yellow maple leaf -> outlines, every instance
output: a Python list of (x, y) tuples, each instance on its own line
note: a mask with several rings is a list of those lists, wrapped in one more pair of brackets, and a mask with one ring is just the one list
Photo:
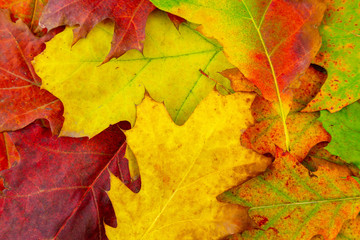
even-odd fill
[(86, 39), (82, 39), (72, 47), (73, 35), (70, 27), (47, 43), (46, 50), (33, 61), (36, 72), (42, 79), (43, 83), (42, 87), (51, 92), (63, 102), (65, 122), (60, 135), (77, 137), (84, 136), (93, 136), (105, 129), (110, 125), (125, 120), (134, 123), (136, 114), (136, 105), (140, 104), (144, 96), (145, 88), (152, 98), (159, 102), (164, 102), (165, 106), (175, 123), (181, 125), (186, 121), (200, 101), (213, 89), (215, 82), (202, 75), (199, 70), (209, 73), (210, 77), (230, 89), (230, 82), (218, 73), (230, 67), (222, 51), (222, 47), (215, 41), (208, 39), (199, 34), (191, 24), (182, 24), (178, 31), (165, 13), (157, 11), (148, 18), (143, 54), (136, 50), (129, 51), (121, 57), (102, 65), (102, 61), (109, 51), (109, 47), (113, 33), (113, 24), (98, 24), (88, 35)]
[(241, 146), (239, 140), (241, 133), (253, 120), (247, 103), (253, 100), (254, 95), (249, 93), (240, 93), (224, 96), (214, 91), (201, 102), (187, 122), (182, 126), (175, 125), (161, 104), (154, 102), (148, 96), (138, 108), (138, 114), (135, 127), (126, 132), (127, 140), (137, 158), (140, 168), (142, 183), (142, 189), (138, 194), (134, 194), (115, 177), (111, 178), (111, 189), (109, 194), (114, 206), (118, 221), (117, 229), (106, 226), (107, 236), (111, 239), (163, 239), (214, 239), (238, 231), (243, 211), (233, 205), (225, 205), (216, 200), (216, 196), (225, 190), (243, 181), (256, 172), (263, 171), (271, 161), (267, 158)]

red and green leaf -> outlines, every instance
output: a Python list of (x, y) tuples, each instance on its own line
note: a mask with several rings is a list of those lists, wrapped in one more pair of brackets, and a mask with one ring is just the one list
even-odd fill
[[(320, 113), (304, 113), (300, 112), (312, 98), (316, 95), (326, 78), (326, 74), (319, 70), (317, 70), (315, 66), (311, 66), (299, 80), (300, 86), (292, 91), (293, 97), (291, 102), (289, 115), (286, 120), (286, 124), (289, 130), (290, 148), (290, 153), (300, 161), (306, 157), (311, 148), (320, 142), (328, 142), (332, 139), (317, 119)], [(251, 106), (251, 110), (255, 120), (255, 125), (250, 127), (242, 134), (241, 139), (242, 145), (263, 154), (269, 153), (275, 156), (277, 147), (282, 148), (285, 152), (286, 146), (282, 122), (280, 117), (277, 113), (275, 104), (267, 100), (261, 96), (257, 96)], [(231, 76), (237, 82), (241, 77), (241, 73)]]

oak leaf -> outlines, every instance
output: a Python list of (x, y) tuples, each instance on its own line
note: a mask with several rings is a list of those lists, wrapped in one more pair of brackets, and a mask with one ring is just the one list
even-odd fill
[(45, 46), (44, 41), (49, 37), (38, 38), (33, 35), (25, 24), (19, 19), (15, 24), (11, 21), (7, 10), (0, 10), (0, 30), (2, 33), (0, 36), (0, 97), (0, 132), (17, 130), (26, 126), (37, 119), (43, 118), (49, 121), (53, 133), (59, 133), (63, 122), (63, 105), (57, 98), (45, 90), (40, 89), (41, 80), (36, 74), (31, 63), (34, 57), (44, 50)]
[[(317, 70), (315, 66), (311, 66), (299, 80), (300, 84), (297, 88), (292, 90), (293, 94), (293, 98), (291, 104), (289, 114), (286, 121), (289, 130), (290, 146), (290, 153), (300, 161), (306, 157), (311, 148), (320, 142), (328, 142), (332, 139), (322, 126), (320, 121), (317, 120), (319, 113), (304, 113), (300, 112), (312, 98), (316, 95), (326, 78), (326, 74), (319, 70)], [(277, 146), (286, 151), (285, 138), (280, 116), (277, 113), (275, 104), (267, 100), (261, 96), (257, 96), (251, 106), (251, 110), (256, 122), (254, 126), (249, 127), (241, 136), (241, 143), (245, 146), (263, 154), (269, 153), (275, 156)], [(230, 76), (233, 80), (237, 81), (236, 76), (240, 74)]]
[(50, 130), (36, 122), (21, 130), (7, 133), (14, 144), (20, 155), (20, 160), (15, 166), (0, 172), (0, 176), (4, 180), (6, 189), (2, 191), (0, 198), (0, 239), (106, 239), (104, 228), (104, 223), (116, 227), (116, 219), (113, 208), (106, 192), (110, 189), (109, 169), (116, 174), (122, 171), (118, 169), (122, 162), (126, 147), (125, 136), (117, 124), (112, 126), (92, 139), (82, 138), (70, 138), (53, 136)]
[(144, 96), (145, 88), (152, 98), (159, 102), (163, 102), (175, 123), (180, 125), (186, 121), (197, 105), (215, 86), (215, 82), (202, 75), (198, 69), (209, 72), (210, 77), (229, 88), (229, 81), (218, 73), (232, 66), (226, 60), (221, 47), (214, 41), (203, 37), (190, 24), (181, 24), (179, 31), (175, 28), (165, 13), (157, 11), (150, 16), (146, 28), (147, 39), (145, 43), (143, 55), (136, 50), (128, 51), (125, 55), (106, 64), (100, 66), (103, 53), (107, 51), (108, 47), (106, 43), (111, 37), (112, 25), (100, 24), (90, 32), (87, 38), (81, 40), (71, 48), (71, 33), (69, 28), (47, 43), (47, 49), (33, 61), (36, 71), (42, 79), (43, 83), (42, 87), (48, 90), (56, 96), (60, 98), (64, 105), (64, 114), (65, 120), (61, 135), (72, 136), (93, 136), (112, 124), (125, 120), (134, 123), (136, 112), (136, 105), (140, 104)]
[[(43, 12), (40, 23), (50, 30), (62, 25), (73, 26), (79, 26), (74, 29), (74, 36), (73, 45), (81, 38), (85, 38), (91, 29), (100, 22), (106, 19), (112, 19), (115, 23), (114, 33), (111, 43), (111, 49), (103, 63), (105, 63), (112, 59), (120, 56), (130, 49), (137, 49), (142, 51), (143, 46), (143, 42), (145, 38), (145, 26), (148, 16), (155, 8), (149, 0), (84, 0), (80, 1), (74, 0), (50, 0)], [(109, 44), (110, 40), (105, 42)]]
[(353, 240), (360, 239), (360, 215), (358, 215), (357, 218), (353, 219), (354, 220), (349, 220), (344, 223), (340, 232), (336, 238), (336, 240)]
[(327, 111), (322, 111), (319, 119), (322, 123), (325, 129), (330, 133), (331, 137), (331, 141), (326, 148), (331, 154), (341, 157), (346, 162), (355, 164), (356, 166), (360, 168), (360, 148), (359, 144), (360, 136), (360, 102), (356, 102), (344, 108), (340, 111), (335, 113), (330, 113)]
[(267, 169), (265, 173), (223, 193), (218, 198), (219, 200), (230, 203), (236, 203), (249, 209), (249, 213), (251, 217), (258, 225), (258, 229), (254, 229), (226, 238), (230, 239), (276, 239), (280, 240), (291, 239), (310, 239), (316, 235), (322, 235), (326, 239), (334, 239), (341, 229), (342, 224), (348, 219), (354, 219), (360, 210), (360, 185), (353, 177), (341, 175), (325, 166), (319, 167), (317, 171), (312, 174), (293, 157), (288, 153), (285, 154), (280, 150), (273, 164)]
[(241, 217), (244, 212), (234, 206), (224, 205), (216, 201), (216, 196), (229, 186), (233, 186), (258, 172), (263, 171), (271, 160), (244, 148), (239, 144), (240, 130), (246, 127), (246, 121), (251, 121), (251, 115), (246, 106), (246, 99), (254, 97), (247, 93), (237, 93), (232, 95), (222, 96), (214, 91), (201, 102), (187, 122), (182, 126), (175, 125), (161, 104), (146, 97), (142, 104), (138, 106), (138, 114), (135, 127), (125, 133), (139, 163), (142, 182), (142, 189), (138, 194), (134, 194), (121, 186), (117, 180), (113, 178), (111, 182), (112, 187), (109, 193), (118, 219), (118, 228), (106, 227), (106, 231), (110, 239), (217, 239), (238, 229), (238, 224), (242, 224)]
[(360, 86), (359, 82), (360, 74), (359, 68), (360, 62), (360, 22), (359, 1), (355, 0), (349, 0), (345, 1), (339, 0), (326, 0), (328, 7), (324, 16), (323, 24), (320, 28), (320, 32), (323, 39), (323, 44), (315, 60), (315, 63), (326, 68), (328, 74), (328, 78), (318, 94), (308, 105), (305, 111), (315, 111), (327, 109), (331, 112), (335, 112), (352, 103), (360, 99)]
[(11, 13), (15, 16), (14, 17), (22, 19), (23, 22), (29, 26), (30, 30), (38, 35), (42, 35), (44, 32), (42, 28), (38, 25), (40, 17), (44, 7), (47, 3), (48, 0), (0, 0), (0, 8), (7, 9), (9, 9)]
[(339, 172), (347, 176), (351, 176), (360, 177), (360, 170), (354, 164), (350, 164), (345, 161), (339, 157), (332, 154), (324, 148), (329, 144), (326, 142), (322, 142), (313, 147), (310, 151), (305, 159), (301, 162), (305, 167), (314, 172), (317, 171), (319, 166), (323, 166), (325, 165), (333, 171)]
[(242, 72), (247, 79), (254, 83), (261, 92), (264, 98), (277, 104), (277, 114), (281, 117), (286, 139), (286, 146), (289, 151), (289, 136), (285, 121), (288, 113), (292, 94), (288, 90), (289, 85), (301, 74), (305, 72), (321, 45), (321, 39), (317, 27), (320, 23), (326, 6), (322, 1), (304, 0), (306, 1), (284, 0), (185, 0), (174, 1), (150, 0), (160, 9), (182, 17), (187, 20), (202, 25), (198, 28), (206, 37), (214, 37), (224, 47), (224, 51), (230, 62)]

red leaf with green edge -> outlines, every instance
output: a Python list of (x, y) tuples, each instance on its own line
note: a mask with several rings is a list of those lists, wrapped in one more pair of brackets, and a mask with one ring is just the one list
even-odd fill
[(29, 26), (30, 30), (38, 35), (42, 35), (47, 31), (45, 31), (38, 25), (40, 17), (44, 7), (47, 3), (48, 0), (0, 0), (0, 8), (7, 9), (11, 10), (10, 11), (12, 15), (13, 14), (15, 18), (20, 18), (23, 22)]
[(309, 239), (314, 236), (319, 234), (323, 235), (326, 239), (334, 239), (339, 232), (343, 223), (348, 219), (355, 218), (360, 210), (360, 184), (352, 177), (339, 174), (326, 166), (319, 166), (318, 171), (311, 173), (292, 156), (288, 153), (277, 152), (277, 157), (271, 166), (267, 169), (265, 173), (223, 193), (218, 196), (218, 200), (225, 202), (238, 204), (249, 209), (249, 215), (258, 225), (258, 229), (254, 229), (226, 238), (230, 239)]
[(113, 126), (91, 139), (85, 138), (73, 138), (52, 136), (51, 131), (37, 122), (21, 130), (8, 133), (20, 155), (21, 160), (17, 165), (0, 173), (6, 184), (7, 189), (3, 190), (0, 200), (0, 222), (1, 226), (0, 233), (0, 239), (107, 239), (104, 228), (104, 223), (116, 227), (116, 219), (112, 205), (106, 193), (110, 188), (109, 169), (117, 174), (126, 149), (125, 136), (117, 124)]
[(149, 0), (86, 0), (50, 0), (43, 12), (40, 23), (50, 30), (62, 25), (75, 26), (79, 25), (73, 30), (74, 34), (73, 45), (80, 39), (84, 38), (93, 27), (98, 23), (106, 19), (111, 19), (115, 21), (115, 26), (111, 49), (108, 55), (102, 63), (105, 63), (112, 59), (120, 56), (130, 49), (137, 49), (142, 51), (143, 46), (143, 42), (145, 38), (145, 26), (148, 16), (155, 8)]
[(323, 39), (323, 43), (318, 55), (315, 59), (315, 63), (327, 69), (328, 73), (328, 79), (316, 97), (310, 102), (305, 110), (309, 112), (327, 109), (331, 112), (335, 112), (352, 103), (360, 99), (360, 73), (359, 69), (360, 61), (360, 5), (358, 0), (326, 0), (328, 7), (325, 13), (323, 24), (320, 28), (320, 32)]
[[(324, 141), (329, 142), (331, 137), (322, 126), (320, 121), (317, 120), (319, 113), (304, 113), (300, 112), (312, 98), (316, 95), (326, 78), (326, 74), (312, 65), (299, 80), (300, 86), (292, 91), (293, 97), (290, 107), (290, 111), (286, 120), (286, 123), (289, 130), (290, 146), (290, 153), (300, 161), (306, 157), (311, 148), (320, 142)], [(285, 138), (281, 119), (276, 110), (276, 104), (267, 100), (261, 96), (257, 96), (251, 106), (252, 114), (255, 120), (255, 124), (247, 129), (241, 136), (241, 142), (243, 146), (254, 150), (261, 154), (271, 153), (275, 157), (277, 146), (285, 151), (286, 147)], [(230, 79), (237, 81), (242, 78), (239, 71), (237, 75), (232, 75)]]
[(205, 36), (217, 39), (222, 46), (230, 62), (238, 68), (244, 75), (248, 79), (255, 84), (265, 98), (277, 105), (277, 113), (281, 118), (285, 134), (287, 149), (289, 148), (289, 136), (286, 124), (286, 118), (291, 100), (291, 94), (288, 90), (289, 85), (301, 74), (305, 72), (321, 45), (321, 39), (317, 27), (321, 22), (326, 5), (322, 1), (306, 0), (302, 1), (290, 0), (206, 0), (182, 0), (174, 1), (150, 0), (160, 9), (182, 17), (191, 22), (202, 25), (198, 28)]
[(11, 21), (7, 10), (0, 10), (0, 30), (2, 33), (0, 36), (0, 126), (0, 132), (5, 131), (13, 131), (24, 127), (37, 119), (43, 118), (49, 121), (53, 133), (59, 133), (63, 122), (63, 105), (59, 100), (47, 91), (40, 89), (41, 80), (36, 74), (31, 63), (34, 57), (40, 53), (45, 49), (44, 41), (49, 39), (48, 34), (42, 38), (38, 38), (33, 35), (25, 24), (19, 20), (15, 23)]

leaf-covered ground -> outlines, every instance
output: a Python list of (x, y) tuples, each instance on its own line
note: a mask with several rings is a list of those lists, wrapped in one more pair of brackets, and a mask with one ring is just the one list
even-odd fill
[(58, 0), (0, 0), (0, 239), (64, 239), (68, 240), (149, 239), (189, 240), (206, 239), (313, 239), (359, 239), (360, 183), (359, 82), (360, 6), (357, 0)]

